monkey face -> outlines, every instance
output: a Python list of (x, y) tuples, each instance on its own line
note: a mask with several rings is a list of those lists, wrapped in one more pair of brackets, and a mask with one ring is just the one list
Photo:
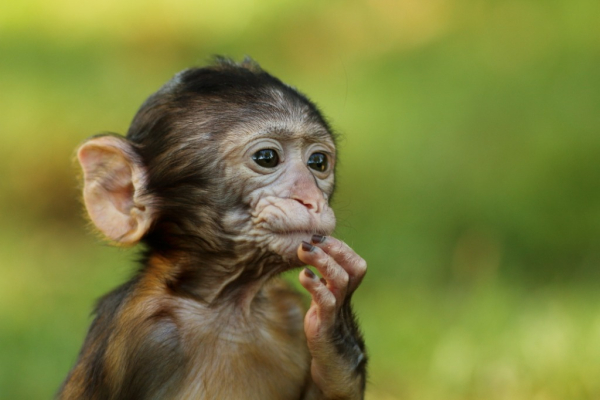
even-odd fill
[(334, 186), (335, 148), (331, 135), (319, 124), (279, 124), (267, 123), (256, 127), (250, 132), (235, 132), (236, 137), (242, 136), (243, 140), (229, 140), (226, 153), (235, 154), (227, 170), (228, 180), (244, 182), (242, 195), (249, 217), (241, 232), (244, 238), (263, 250), (280, 255), (289, 264), (300, 265), (295, 251), (302, 240), (309, 240), (313, 234), (330, 235), (335, 227), (335, 215), (328, 202)]

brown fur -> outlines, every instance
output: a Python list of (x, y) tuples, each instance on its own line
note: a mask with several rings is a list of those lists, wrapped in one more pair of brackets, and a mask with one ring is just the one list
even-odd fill
[[(84, 174), (84, 198), (91, 220), (110, 239), (119, 244), (143, 243), (145, 247), (139, 270), (131, 280), (100, 299), (95, 310), (95, 317), (76, 363), (57, 395), (61, 400), (202, 399), (361, 399), (364, 393), (365, 371), (364, 344), (350, 308), (351, 289), (338, 303), (315, 338), (306, 334), (305, 309), (301, 297), (276, 275), (303, 263), (296, 253), (299, 243), (313, 234), (329, 235), (336, 221), (328, 202), (334, 190), (335, 144), (329, 126), (311, 101), (248, 61), (240, 65), (223, 60), (215, 66), (184, 71), (146, 101), (134, 119), (127, 137), (102, 135), (91, 138), (80, 147), (78, 155)], [(250, 156), (259, 149), (275, 149), (287, 158), (277, 169), (262, 168)], [(348, 286), (351, 264), (357, 257), (353, 252), (328, 278), (330, 284)], [(307, 166), (306, 158), (317, 153), (329, 160), (330, 167), (318, 171)], [(325, 288), (300, 280), (314, 298), (311, 309), (328, 306), (315, 294)], [(355, 278), (362, 279), (364, 268)]]
[[(146, 275), (132, 285), (113, 318), (97, 317), (77, 365), (65, 383), (61, 399), (132, 398), (137, 380), (130, 366), (144, 356), (136, 353), (136, 349), (152, 347), (152, 343), (147, 343), (149, 334), (165, 324), (172, 325), (176, 330), (176, 341), (170, 344), (169, 351), (183, 350), (171, 359), (162, 366), (171, 372), (160, 378), (170, 387), (168, 391), (163, 390), (157, 398), (155, 393), (148, 398), (205, 399), (285, 399), (300, 398), (302, 388), (308, 374), (309, 356), (304, 337), (302, 321), (304, 310), (302, 299), (283, 282), (276, 279), (269, 282), (253, 302), (249, 317), (237, 315), (240, 311), (228, 306), (213, 308), (174, 296), (164, 289), (170, 268), (165, 260), (153, 259)], [(90, 393), (81, 390), (94, 380), (94, 370), (104, 370), (101, 380)], [(129, 388), (119, 397), (104, 397), (108, 391), (118, 392), (121, 387)], [(104, 353), (99, 363), (95, 357), (103, 349)], [(151, 378), (156, 379), (154, 371)]]

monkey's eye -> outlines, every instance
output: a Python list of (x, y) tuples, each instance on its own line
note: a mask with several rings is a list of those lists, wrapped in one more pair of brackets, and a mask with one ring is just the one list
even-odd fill
[(279, 163), (279, 158), (278, 154), (275, 150), (271, 149), (263, 149), (256, 152), (251, 158), (260, 166), (266, 168), (272, 168), (276, 167)]
[(316, 171), (323, 172), (327, 170), (328, 166), (328, 159), (326, 155), (322, 153), (318, 152), (311, 154), (309, 158), (307, 163), (308, 167)]

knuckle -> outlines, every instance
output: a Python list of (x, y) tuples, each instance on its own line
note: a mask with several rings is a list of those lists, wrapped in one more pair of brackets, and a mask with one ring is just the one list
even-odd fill
[(319, 256), (318, 261), (324, 268), (329, 269), (331, 266), (332, 259), (329, 255), (325, 253), (321, 253)]
[(336, 305), (336, 300), (334, 296), (329, 291), (323, 295), (320, 300), (321, 307), (326, 310), (330, 310), (335, 309)]
[(327, 297), (323, 303), (323, 307), (327, 310), (331, 310), (335, 309), (335, 299), (332, 295), (332, 297)]
[(366, 273), (367, 269), (367, 264), (365, 260), (361, 258), (360, 258), (356, 261), (355, 268), (356, 270), (359, 275), (363, 275)]
[(335, 272), (335, 264), (332, 258), (328, 256), (326, 260), (324, 260), (324, 266), (326, 270), (329, 275), (333, 275)]
[(349, 282), (349, 276), (347, 273), (343, 273), (342, 275), (341, 273), (337, 279), (339, 283), (343, 286), (347, 286)]
[(346, 251), (342, 252), (340, 252), (338, 258), (339, 259), (341, 263), (346, 264), (350, 261), (352, 260), (353, 256), (352, 254)]

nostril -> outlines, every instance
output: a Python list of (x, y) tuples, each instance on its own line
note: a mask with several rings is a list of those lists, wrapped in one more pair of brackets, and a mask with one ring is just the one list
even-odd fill
[(292, 199), (298, 202), (310, 210), (314, 209), (315, 207), (312, 203), (303, 201), (303, 200), (296, 198), (294, 198)]

